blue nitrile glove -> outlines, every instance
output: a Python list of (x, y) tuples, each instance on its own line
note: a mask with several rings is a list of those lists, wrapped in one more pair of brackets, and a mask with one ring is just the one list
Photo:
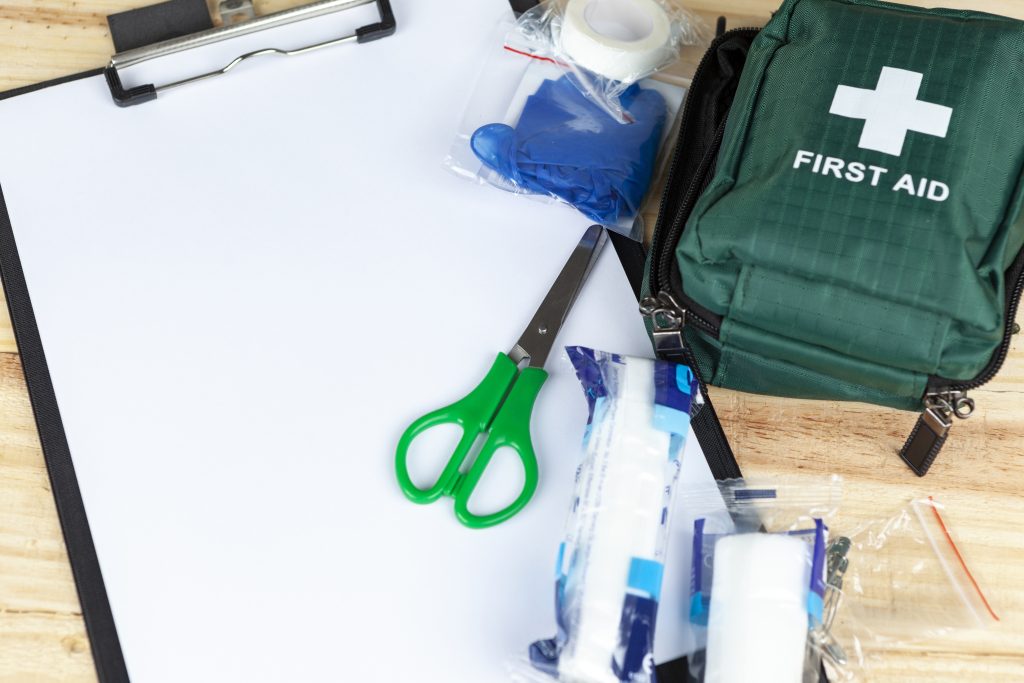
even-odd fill
[(553, 195), (566, 201), (594, 221), (609, 225), (631, 220), (637, 213), (650, 183), (661, 134), (667, 115), (667, 105), (661, 93), (634, 84), (621, 95), (620, 100), (624, 110), (635, 122), (624, 124), (618, 122), (596, 104), (586, 98), (567, 77), (544, 81), (536, 93), (528, 98), (516, 128), (496, 123), (483, 126), (472, 135), (472, 150), (483, 163), (520, 187), (538, 193)]

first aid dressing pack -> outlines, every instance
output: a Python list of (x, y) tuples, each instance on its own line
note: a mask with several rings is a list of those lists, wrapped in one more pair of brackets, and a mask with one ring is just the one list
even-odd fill
[(564, 538), (557, 556), (555, 596), (557, 636), (533, 643), (529, 651), (530, 669), (519, 674), (516, 680), (539, 681), (557, 680), (596, 683), (641, 683), (657, 681), (654, 666), (654, 636), (665, 560), (672, 498), (679, 473), (692, 413), (703, 404), (692, 370), (686, 366), (576, 347), (566, 349), (585, 393), (590, 410)]
[(787, 0), (764, 28), (729, 31), (716, 40), (696, 72), (683, 115), (677, 149), (647, 263), (643, 306), (659, 355), (694, 361), (704, 381), (732, 389), (800, 398), (859, 401), (923, 412), (900, 455), (921, 476), (927, 471), (946, 438), (954, 417), (967, 418), (975, 406), (966, 392), (992, 379), (1006, 357), (1022, 283), (1024, 130), (1019, 124), (1024, 105), (1024, 22), (962, 10), (929, 10), (868, 0)]

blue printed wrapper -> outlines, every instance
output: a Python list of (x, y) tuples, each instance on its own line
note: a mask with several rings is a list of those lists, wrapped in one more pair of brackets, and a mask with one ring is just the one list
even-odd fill
[[(570, 508), (565, 537), (557, 552), (555, 591), (557, 632), (554, 638), (534, 642), (528, 651), (532, 667), (557, 679), (565, 667), (582, 614), (587, 572), (597, 560), (608, 561), (608, 545), (601, 556), (594, 549), (601, 528), (627, 521), (631, 537), (647, 539), (621, 551), (622, 592), (616, 600), (620, 611), (617, 633), (607, 651), (607, 679), (633, 683), (656, 681), (653, 664), (654, 631), (661, 587), (671, 501), (693, 412), (702, 404), (697, 379), (689, 367), (666, 362), (631, 357), (572, 346), (566, 350), (583, 389), (589, 411), (583, 442), (583, 458), (576, 472), (576, 488)], [(611, 472), (624, 473), (622, 468), (642, 467), (656, 485), (643, 510), (617, 509), (601, 496), (621, 485)], [(615, 449), (610, 445), (629, 428), (630, 448)]]
[[(660, 430), (682, 436), (687, 435), (691, 416), (702, 402), (698, 381), (692, 370), (687, 366), (659, 360), (653, 361), (655, 390), (654, 403), (654, 426)], [(589, 429), (601, 400), (617, 390), (621, 369), (627, 362), (629, 357), (578, 346), (565, 348), (583, 389), (589, 410), (585, 438), (589, 433)]]

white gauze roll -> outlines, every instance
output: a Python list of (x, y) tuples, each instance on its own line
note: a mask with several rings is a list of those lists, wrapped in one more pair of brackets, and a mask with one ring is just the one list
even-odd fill
[(806, 541), (791, 536), (755, 533), (726, 536), (715, 544), (712, 586), (707, 641), (705, 683), (802, 683), (808, 627), (807, 598), (811, 568), (810, 547)]
[(569, 0), (565, 8), (560, 35), (561, 50), (575, 63), (599, 75), (618, 81), (630, 83), (648, 75), (663, 66), (673, 42), (672, 22), (664, 7), (655, 0)]
[(559, 680), (592, 683), (620, 683), (611, 669), (611, 661), (619, 645), (619, 630), (632, 557), (655, 558), (661, 519), (670, 434), (652, 428), (655, 392), (653, 361), (629, 357), (622, 376), (619, 396), (608, 404), (608, 412), (595, 421), (580, 477), (579, 527), (572, 590), (577, 603), (573, 607), (576, 622), (559, 663)]

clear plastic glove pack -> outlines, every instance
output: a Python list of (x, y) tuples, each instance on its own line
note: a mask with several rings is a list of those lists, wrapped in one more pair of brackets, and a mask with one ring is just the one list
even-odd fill
[[(660, 73), (655, 77), (609, 82), (554, 56), (549, 30), (562, 8), (554, 4), (543, 4), (524, 14), (518, 22), (503, 22), (487, 41), (482, 69), (444, 164), (459, 176), (530, 198), (567, 204), (592, 221), (637, 240), (643, 237), (642, 213), (650, 200), (650, 191), (667, 166), (668, 148), (688, 81), (677, 74)], [(628, 4), (642, 0), (602, 0), (614, 4)], [(678, 57), (678, 46), (671, 49)]]

